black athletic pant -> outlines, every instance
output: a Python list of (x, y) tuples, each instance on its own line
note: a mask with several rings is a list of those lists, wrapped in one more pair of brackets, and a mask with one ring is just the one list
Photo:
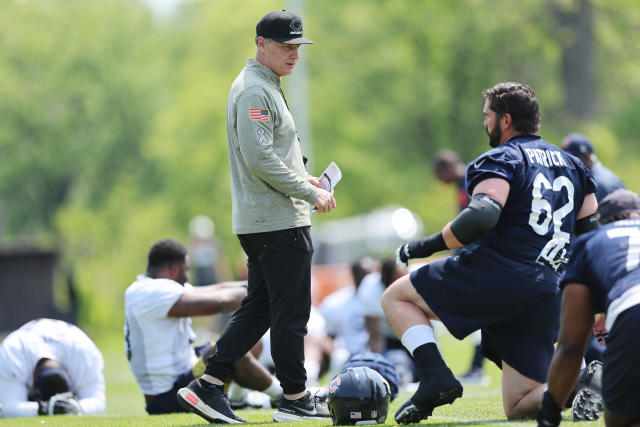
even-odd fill
[(285, 394), (295, 394), (305, 390), (306, 374), (304, 367), (304, 338), (309, 317), (311, 302), (310, 292), (311, 260), (313, 249), (309, 231), (310, 227), (302, 227), (271, 232), (237, 235), (248, 258), (248, 294), (227, 325), (216, 345), (216, 352), (208, 359), (205, 373), (222, 380), (227, 377), (236, 362), (251, 349), (271, 326), (271, 352), (276, 370), (276, 376), (280, 382)]

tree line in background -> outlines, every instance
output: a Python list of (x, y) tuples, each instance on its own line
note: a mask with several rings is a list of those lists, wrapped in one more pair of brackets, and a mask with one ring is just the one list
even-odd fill
[[(122, 292), (144, 268), (147, 249), (155, 239), (170, 236), (187, 242), (187, 224), (194, 215), (205, 213), (214, 219), (218, 236), (230, 260), (241, 261), (241, 250), (230, 230), (230, 203), (224, 106), (229, 86), (249, 56), (255, 55), (254, 25), (264, 13), (286, 6), (280, 1), (213, 1), (184, 2), (170, 19), (158, 20), (143, 3), (125, 0), (34, 0), (0, 2), (0, 244), (7, 248), (30, 244), (61, 249), (64, 264), (76, 271), (83, 321), (107, 328), (122, 319)], [(304, 15), (305, 34), (318, 44), (301, 48), (309, 69), (311, 126), (314, 142), (313, 163), (318, 169), (333, 160), (340, 164), (344, 177), (337, 194), (339, 208), (329, 216), (316, 216), (314, 222), (357, 214), (391, 203), (401, 204), (420, 214), (428, 231), (439, 229), (455, 212), (453, 191), (432, 179), (430, 164), (433, 153), (442, 148), (454, 149), (468, 162), (488, 148), (482, 124), (482, 90), (504, 79), (524, 82), (536, 89), (542, 109), (542, 136), (557, 145), (564, 134), (578, 130), (592, 138), (599, 158), (634, 189), (640, 175), (636, 136), (640, 131), (640, 48), (634, 40), (640, 26), (640, 4), (631, 0), (522, 0), (516, 6), (510, 0), (428, 1), (345, 0), (332, 2), (306, 1)]]

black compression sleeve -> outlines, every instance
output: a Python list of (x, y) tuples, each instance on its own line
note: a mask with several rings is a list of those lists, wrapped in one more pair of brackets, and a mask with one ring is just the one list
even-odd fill
[(442, 232), (437, 233), (422, 239), (412, 241), (407, 244), (409, 258), (422, 258), (427, 257), (436, 252), (448, 249), (443, 237)]
[(493, 228), (497, 223), (501, 214), (502, 206), (496, 201), (488, 195), (480, 193), (473, 196), (469, 206), (459, 213), (457, 217), (453, 220), (450, 226), (452, 232), (459, 241), (465, 245), (467, 245), (480, 237), (485, 233)]
[(576, 221), (576, 225), (574, 229), (574, 235), (578, 236), (584, 233), (597, 229), (600, 225), (598, 221), (598, 214), (593, 214), (586, 217), (581, 218)]

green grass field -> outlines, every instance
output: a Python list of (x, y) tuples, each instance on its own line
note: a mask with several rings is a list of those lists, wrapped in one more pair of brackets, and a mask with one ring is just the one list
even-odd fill
[[(141, 426), (199, 426), (210, 425), (201, 418), (193, 414), (176, 414), (160, 416), (150, 416), (145, 414), (143, 397), (129, 369), (124, 353), (121, 337), (115, 335), (96, 341), (105, 359), (105, 376), (107, 387), (107, 410), (103, 416), (67, 416), (41, 417), (26, 419), (0, 419), (0, 426)], [(520, 422), (507, 421), (502, 410), (500, 387), (500, 371), (491, 363), (485, 361), (485, 372), (491, 377), (491, 382), (488, 386), (474, 385), (465, 385), (464, 396), (452, 404), (437, 408), (432, 416), (421, 424), (441, 425), (445, 426), (456, 425), (470, 426), (491, 424), (514, 425), (535, 425), (534, 421)], [(460, 342), (445, 336), (439, 340), (446, 360), (456, 374), (463, 372), (470, 360), (472, 345), (467, 341)], [(272, 424), (272, 408), (258, 410), (242, 410), (237, 413), (254, 425)], [(400, 394), (391, 404), (386, 425), (394, 425), (393, 413), (411, 395), (405, 392)], [(305, 422), (306, 427), (331, 425), (330, 422)], [(598, 422), (580, 423), (581, 427), (604, 425), (601, 418)], [(570, 411), (564, 411), (564, 424), (572, 423)], [(287, 423), (281, 425), (291, 427), (302, 423)]]

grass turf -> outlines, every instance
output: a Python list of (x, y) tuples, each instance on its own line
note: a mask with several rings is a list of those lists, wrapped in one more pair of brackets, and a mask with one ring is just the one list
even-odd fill
[[(203, 419), (193, 414), (175, 414), (155, 416), (146, 415), (143, 397), (129, 369), (125, 356), (121, 336), (113, 335), (95, 341), (105, 357), (105, 376), (107, 387), (107, 410), (103, 416), (64, 416), (11, 419), (0, 419), (0, 426), (43, 426), (47, 427), (80, 426), (206, 426), (210, 425)], [(535, 425), (534, 421), (515, 422), (506, 420), (502, 408), (500, 386), (500, 371), (489, 362), (485, 362), (485, 372), (491, 379), (489, 386), (473, 385), (465, 385), (463, 397), (452, 404), (436, 408), (432, 416), (421, 424), (448, 426), (456, 425), (468, 426), (494, 424), (503, 425)], [(471, 356), (472, 346), (469, 340), (458, 342), (446, 334), (441, 334), (440, 344), (445, 359), (456, 375), (462, 373), (468, 366)], [(252, 425), (272, 424), (272, 409), (238, 410), (238, 415), (244, 418)], [(407, 392), (402, 392), (391, 404), (385, 425), (395, 425), (393, 415), (399, 406), (411, 395)], [(303, 424), (310, 427), (331, 425), (330, 419), (324, 422), (284, 423), (279, 425), (286, 427), (291, 427)], [(602, 418), (596, 422), (580, 423), (581, 427), (604, 425)], [(570, 411), (565, 410), (563, 424), (572, 422)]]

